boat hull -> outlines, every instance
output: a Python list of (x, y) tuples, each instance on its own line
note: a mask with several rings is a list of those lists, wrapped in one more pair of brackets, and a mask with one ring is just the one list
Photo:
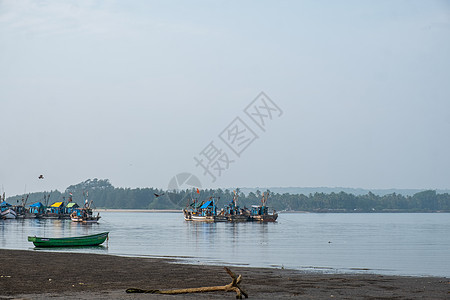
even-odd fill
[(276, 214), (258, 215), (251, 216), (251, 220), (253, 221), (262, 222), (276, 222), (278, 215), (278, 214), (274, 213)]
[[(200, 216), (192, 215), (189, 220), (189, 221), (204, 222), (227, 222), (227, 218), (224, 216)], [(186, 221), (186, 218), (185, 219)]]
[(93, 223), (97, 223), (100, 218), (100, 216), (94, 217), (81, 217), (75, 216), (77, 217), (71, 217), (71, 219), (73, 222), (84, 223), (82, 224)]
[(7, 209), (1, 212), (0, 217), (0, 218), (7, 219), (15, 219), (17, 216), (16, 212), (12, 209), (11, 208)]
[(203, 222), (214, 222), (215, 220), (214, 216), (200, 216), (192, 215), (191, 218), (192, 221)]
[(93, 235), (76, 237), (58, 238), (31, 237), (31, 236), (28, 237), (28, 241), (33, 243), (36, 247), (68, 247), (91, 246), (97, 246), (103, 243), (108, 237), (109, 232), (105, 232)]
[(227, 218), (229, 222), (245, 222), (249, 221), (249, 217), (245, 215), (229, 215)]

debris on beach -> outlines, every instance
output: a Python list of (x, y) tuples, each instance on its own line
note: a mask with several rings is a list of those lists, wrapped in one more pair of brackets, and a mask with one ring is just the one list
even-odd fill
[(230, 292), (232, 291), (236, 292), (236, 299), (242, 299), (242, 294), (246, 298), (248, 298), (248, 294), (238, 285), (242, 282), (242, 276), (240, 275), (237, 277), (229, 268), (225, 267), (224, 268), (226, 271), (232, 278), (232, 283), (222, 286), (201, 287), (197, 288), (176, 289), (172, 290), (145, 290), (134, 288), (130, 288), (126, 290), (126, 293), (141, 293), (164, 294), (176, 294), (197, 293), (209, 292), (220, 291), (225, 291)]

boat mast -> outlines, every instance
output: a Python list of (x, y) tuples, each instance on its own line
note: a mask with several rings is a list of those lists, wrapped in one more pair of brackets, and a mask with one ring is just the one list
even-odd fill
[(28, 200), (29, 194), (27, 194), (27, 195), (24, 200), (23, 196), (22, 199), (22, 206), (25, 208), (27, 200)]

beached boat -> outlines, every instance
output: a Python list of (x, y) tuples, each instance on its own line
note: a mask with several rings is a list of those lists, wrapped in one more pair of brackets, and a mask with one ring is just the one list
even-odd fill
[(93, 235), (73, 237), (57, 238), (50, 238), (31, 236), (28, 237), (28, 241), (33, 243), (36, 247), (65, 247), (88, 246), (96, 246), (102, 244), (108, 237), (109, 232), (105, 232)]
[(251, 210), (250, 221), (269, 222), (275, 222), (278, 216), (278, 215), (274, 209), (272, 212), (269, 212), (269, 208), (266, 206), (268, 197), (269, 197), (269, 192), (265, 193), (263, 193), (262, 200), (261, 199), (262, 204), (258, 206), (257, 205), (253, 205)]

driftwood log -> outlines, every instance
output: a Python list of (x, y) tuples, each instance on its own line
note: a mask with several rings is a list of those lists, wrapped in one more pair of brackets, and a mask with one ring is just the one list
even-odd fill
[(237, 277), (229, 268), (225, 267), (224, 268), (226, 271), (232, 278), (232, 283), (222, 286), (201, 287), (197, 288), (176, 289), (172, 290), (145, 290), (133, 288), (130, 288), (125, 291), (128, 293), (142, 293), (165, 294), (172, 294), (172, 295), (176, 294), (197, 293), (220, 291), (232, 292), (231, 291), (236, 292), (236, 299), (242, 299), (242, 294), (246, 298), (248, 298), (248, 294), (238, 285), (242, 282), (242, 276), (240, 275)]

